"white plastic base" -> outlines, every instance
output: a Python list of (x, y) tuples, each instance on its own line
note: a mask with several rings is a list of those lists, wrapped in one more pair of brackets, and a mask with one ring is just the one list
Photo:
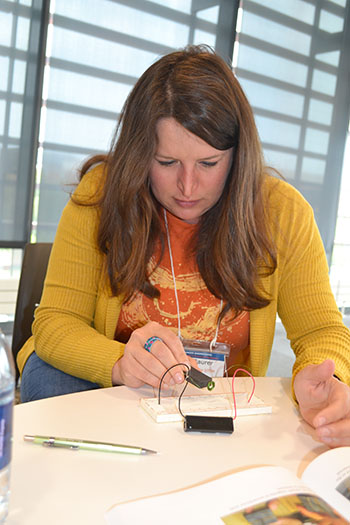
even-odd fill
[[(186, 396), (181, 399), (181, 409), (183, 414), (215, 416), (230, 416), (234, 417), (234, 410), (232, 396), (223, 394), (216, 395), (214, 394), (207, 395)], [(182, 416), (179, 411), (178, 406), (178, 397), (161, 397), (160, 405), (157, 398), (145, 398), (141, 399), (141, 406), (157, 423), (182, 421)], [(272, 406), (265, 404), (261, 399), (254, 395), (249, 403), (247, 402), (248, 398), (247, 393), (236, 393), (237, 417), (240, 416), (260, 414), (267, 414), (272, 412)]]

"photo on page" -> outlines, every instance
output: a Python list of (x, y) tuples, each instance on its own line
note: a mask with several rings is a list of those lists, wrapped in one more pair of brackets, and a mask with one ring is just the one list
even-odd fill
[(272, 524), (281, 525), (289, 525), (314, 524), (327, 523), (327, 525), (347, 525), (348, 522), (337, 513), (325, 502), (316, 496), (308, 494), (295, 494), (276, 498), (248, 507), (238, 512), (221, 517), (222, 522), (226, 525), (258, 525)]

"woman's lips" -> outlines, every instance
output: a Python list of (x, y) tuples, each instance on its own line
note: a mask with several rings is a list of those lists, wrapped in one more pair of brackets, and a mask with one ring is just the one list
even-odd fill
[(190, 208), (196, 205), (199, 201), (197, 200), (193, 200), (189, 201), (183, 200), (175, 199), (176, 203), (180, 206), (184, 208)]

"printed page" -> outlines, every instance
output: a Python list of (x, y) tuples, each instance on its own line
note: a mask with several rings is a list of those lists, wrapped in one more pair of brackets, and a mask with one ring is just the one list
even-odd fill
[(300, 480), (292, 473), (282, 467), (260, 467), (225, 476), (218, 479), (183, 490), (163, 495), (143, 499), (114, 506), (105, 514), (106, 522), (110, 525), (129, 525), (133, 523), (141, 523), (145, 525), (176, 525), (180, 524), (223, 525), (234, 525), (254, 523), (276, 523), (284, 519), (292, 519), (297, 520), (301, 523), (325, 516), (338, 519), (337, 525), (344, 525), (348, 523), (334, 512), (324, 501), (319, 498)]
[(319, 456), (310, 463), (303, 473), (302, 478), (304, 482), (324, 498), (339, 512), (350, 522), (350, 447), (342, 447), (329, 450)]

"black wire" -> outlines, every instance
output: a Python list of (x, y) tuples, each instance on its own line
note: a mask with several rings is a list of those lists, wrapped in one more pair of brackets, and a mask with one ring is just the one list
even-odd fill
[(188, 382), (187, 380), (185, 384), (185, 385), (182, 391), (179, 396), (178, 401), (178, 409), (182, 417), (185, 419), (185, 416), (182, 411), (180, 407), (180, 405), (181, 399), (189, 383)]
[[(185, 366), (188, 370), (189, 371), (191, 367), (188, 364), (184, 363), (178, 363), (174, 365), (173, 365), (165, 371), (160, 380), (158, 391), (158, 405), (160, 405), (160, 400), (161, 386), (164, 378), (167, 373), (172, 369), (177, 366)], [(186, 384), (187, 386), (187, 383)]]

